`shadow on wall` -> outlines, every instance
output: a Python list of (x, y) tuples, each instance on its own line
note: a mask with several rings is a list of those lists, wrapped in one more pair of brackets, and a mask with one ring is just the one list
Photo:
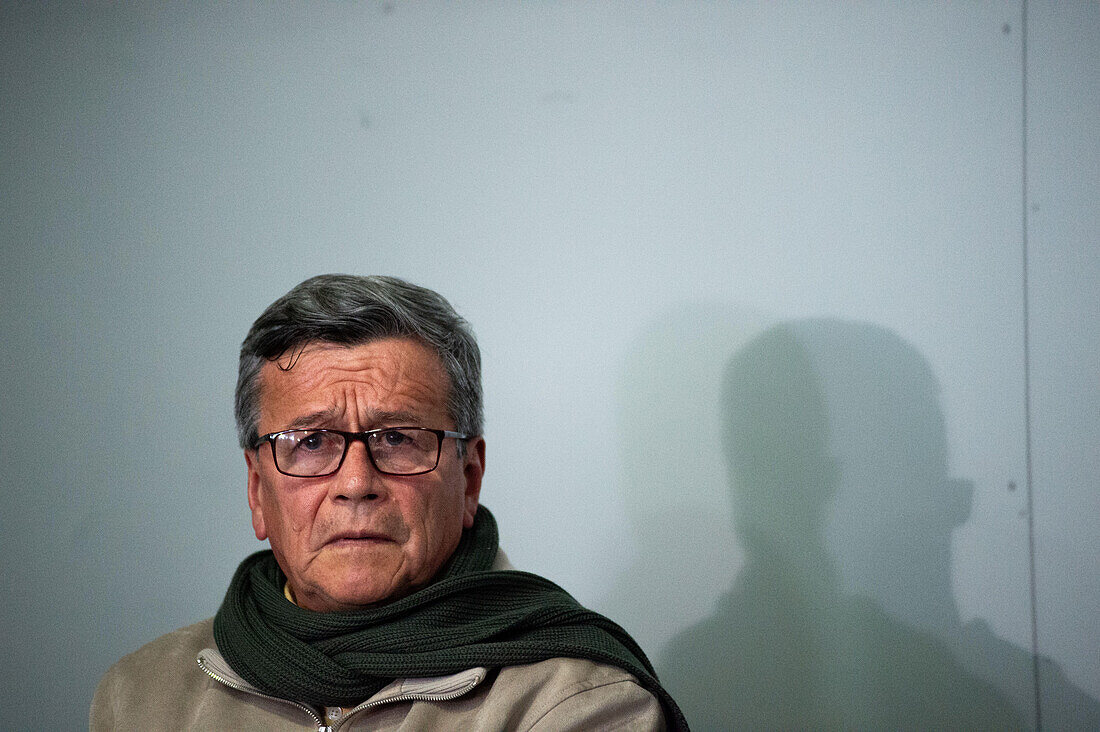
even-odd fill
[[(688, 627), (673, 638), (657, 638), (647, 625), (627, 616), (629, 627), (663, 648), (655, 665), (696, 730), (752, 728), (1021, 728), (1035, 724), (1031, 653), (995, 636), (984, 622), (960, 623), (951, 588), (951, 534), (969, 516), (972, 485), (948, 478), (946, 437), (936, 381), (923, 357), (893, 333), (873, 325), (832, 320), (809, 320), (772, 326), (749, 341), (737, 337), (723, 355), (737, 351), (718, 378), (716, 428), (728, 474), (715, 478), (729, 507), (718, 513), (690, 500), (682, 502), (668, 477), (657, 475), (667, 526), (656, 529), (650, 512), (631, 509), (644, 519), (637, 536), (641, 559), (613, 592), (609, 605), (643, 607), (658, 615), (648, 623)], [(1050, 729), (1100, 729), (1100, 704), (1067, 681), (1054, 664), (1043, 663), (1043, 726)], [(685, 532), (700, 556), (668, 551), (667, 527)], [(678, 376), (692, 372), (691, 364), (671, 372), (658, 359), (647, 364), (682, 389)], [(729, 573), (709, 592), (684, 576), (701, 576), (714, 583), (716, 567)], [(730, 517), (734, 533), (713, 527), (715, 513)], [(683, 486), (688, 495), (706, 495), (708, 486)], [(696, 612), (699, 595), (707, 599), (709, 617)], [(697, 318), (683, 323), (685, 333), (700, 332)], [(653, 399), (661, 384), (652, 383), (643, 398)], [(653, 429), (678, 429), (676, 422), (662, 422)], [(678, 464), (688, 460), (680, 444)], [(626, 587), (642, 587), (632, 599)]]
[(618, 428), (624, 474), (624, 506), (638, 551), (637, 561), (621, 575), (598, 606), (623, 625), (650, 654), (670, 640), (676, 631), (708, 616), (722, 591), (741, 568), (742, 558), (734, 536), (721, 449), (718, 402), (721, 375), (731, 350), (760, 331), (764, 320), (756, 313), (711, 306), (686, 306), (653, 324), (639, 337), (623, 363), (616, 396)]

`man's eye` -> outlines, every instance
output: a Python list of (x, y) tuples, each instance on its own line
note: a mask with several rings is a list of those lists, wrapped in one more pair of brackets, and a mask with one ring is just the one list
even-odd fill
[(324, 448), (325, 442), (325, 433), (313, 433), (305, 436), (298, 441), (297, 449), (307, 451), (314, 451)]
[(409, 437), (400, 431), (395, 430), (391, 430), (382, 433), (380, 437), (383, 445), (387, 447), (398, 447), (404, 445), (409, 442)]

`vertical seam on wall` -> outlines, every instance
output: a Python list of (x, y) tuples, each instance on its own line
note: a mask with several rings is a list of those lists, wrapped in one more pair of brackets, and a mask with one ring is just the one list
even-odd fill
[(1028, 0), (1022, 0), (1021, 11), (1021, 63), (1022, 101), (1021, 105), (1022, 133), (1021, 203), (1022, 207), (1022, 294), (1023, 318), (1025, 450), (1029, 577), (1029, 593), (1031, 616), (1031, 645), (1036, 729), (1042, 731), (1040, 668), (1038, 640), (1037, 591), (1035, 548), (1032, 451), (1032, 435), (1030, 363), (1029, 256), (1028, 115)]

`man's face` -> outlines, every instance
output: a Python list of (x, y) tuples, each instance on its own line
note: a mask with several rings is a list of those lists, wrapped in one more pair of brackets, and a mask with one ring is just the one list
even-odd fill
[[(289, 477), (276, 471), (269, 445), (244, 452), (248, 468), (248, 498), (257, 539), (268, 540), (299, 605), (317, 611), (349, 610), (408, 594), (429, 582), (455, 550), (463, 528), (471, 527), (477, 507), (484, 462), (484, 441), (479, 438), (469, 442), (465, 457), (459, 458), (453, 439), (444, 440), (437, 469), (417, 476), (385, 476), (374, 470), (362, 441), (353, 442), (338, 473), (320, 478)], [(412, 339), (390, 338), (350, 347), (321, 343), (310, 344), (287, 372), (268, 362), (260, 372), (260, 435), (291, 428), (329, 428), (355, 431), (398, 426), (455, 429), (446, 409), (449, 381), (437, 355), (429, 348)]]

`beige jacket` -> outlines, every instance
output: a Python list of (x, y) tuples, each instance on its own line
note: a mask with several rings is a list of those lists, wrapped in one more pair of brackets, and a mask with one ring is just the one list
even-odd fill
[(384, 730), (661, 730), (665, 729), (660, 703), (629, 674), (616, 668), (583, 660), (559, 658), (528, 665), (506, 667), (498, 671), (476, 668), (446, 677), (397, 680), (350, 711), (330, 728), (323, 723), (322, 710), (261, 694), (233, 672), (215, 648), (210, 619), (165, 635), (118, 661), (102, 679), (96, 691), (90, 714), (90, 729), (95, 730)]
[[(445, 677), (396, 680), (326, 728), (323, 710), (262, 694), (231, 670), (216, 648), (210, 619), (165, 635), (120, 660), (104, 676), (96, 691), (90, 714), (90, 730), (176, 730), (180, 729), (271, 730), (514, 730), (665, 730), (664, 716), (658, 700), (640, 686), (635, 677), (617, 668), (583, 660), (562, 658), (493, 670), (478, 667)], [(513, 569), (504, 552), (498, 550), (493, 569)]]

